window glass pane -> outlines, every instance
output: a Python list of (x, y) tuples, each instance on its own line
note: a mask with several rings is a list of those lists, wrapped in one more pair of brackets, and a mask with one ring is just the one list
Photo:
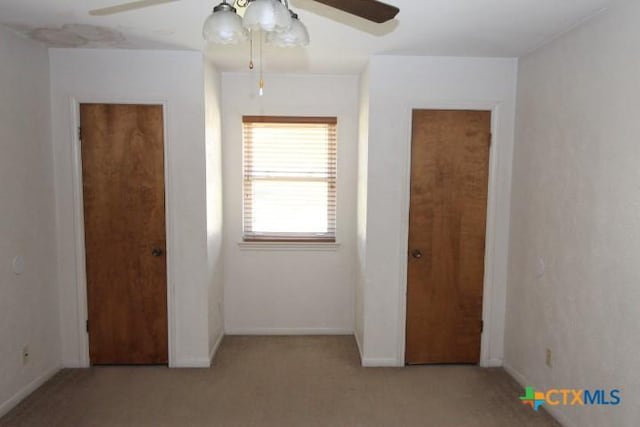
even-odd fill
[(264, 181), (253, 181), (253, 210), (252, 227), (254, 232), (273, 233), (279, 232), (292, 233), (328, 233), (328, 208), (328, 186), (326, 182)]

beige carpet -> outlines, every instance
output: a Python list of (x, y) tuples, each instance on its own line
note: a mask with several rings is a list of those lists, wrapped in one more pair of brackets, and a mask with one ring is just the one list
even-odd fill
[(0, 426), (155, 426), (368, 426), (499, 427), (558, 426), (545, 412), (535, 412), (519, 402), (520, 388), (502, 369), (484, 369), (468, 366), (417, 366), (398, 369), (361, 368), (354, 339), (346, 336), (326, 337), (225, 337), (211, 369), (169, 369), (158, 367), (105, 367), (82, 370), (64, 370), (29, 397), (0, 421)]

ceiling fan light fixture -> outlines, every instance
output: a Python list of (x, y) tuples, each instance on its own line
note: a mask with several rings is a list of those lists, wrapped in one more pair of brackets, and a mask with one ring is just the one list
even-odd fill
[(206, 20), (203, 27), (203, 36), (206, 41), (219, 44), (237, 44), (247, 39), (247, 31), (242, 25), (242, 20), (236, 12), (235, 8), (224, 0), (214, 8), (212, 13)]
[(274, 46), (281, 47), (300, 47), (307, 46), (310, 40), (308, 31), (306, 27), (299, 19), (298, 15), (291, 11), (290, 11), (292, 22), (291, 27), (287, 30), (283, 32), (272, 32), (267, 35), (267, 43)]
[(243, 22), (243, 26), (250, 30), (261, 30), (267, 32), (280, 32), (288, 30), (292, 24), (292, 19), (288, 9), (280, 0), (250, 0), (249, 4), (244, 14)]

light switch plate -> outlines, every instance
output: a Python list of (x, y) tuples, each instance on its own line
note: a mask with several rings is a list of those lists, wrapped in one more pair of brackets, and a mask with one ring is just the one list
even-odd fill
[(544, 275), (546, 271), (546, 267), (544, 259), (542, 257), (538, 257), (537, 259), (536, 266), (536, 278), (542, 278)]
[(23, 274), (25, 269), (25, 261), (23, 256), (17, 256), (13, 259), (12, 263), (12, 267), (14, 274), (19, 275)]

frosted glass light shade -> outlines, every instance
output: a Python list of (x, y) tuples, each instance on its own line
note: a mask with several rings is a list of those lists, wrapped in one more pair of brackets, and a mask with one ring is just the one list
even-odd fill
[(288, 30), (291, 26), (292, 20), (288, 9), (278, 0), (252, 0), (249, 4), (245, 12), (243, 20), (243, 26), (248, 29), (253, 30), (262, 30), (268, 32), (276, 31), (280, 32)]
[(295, 16), (292, 20), (292, 24), (290, 28), (283, 32), (272, 32), (267, 34), (267, 43), (274, 46), (281, 47), (294, 47), (307, 46), (309, 43), (309, 35), (305, 25)]
[(247, 31), (242, 25), (242, 20), (232, 7), (225, 3), (223, 3), (214, 9), (213, 13), (208, 17), (204, 24), (203, 31), (203, 36), (206, 41), (219, 44), (234, 44), (247, 40)]

